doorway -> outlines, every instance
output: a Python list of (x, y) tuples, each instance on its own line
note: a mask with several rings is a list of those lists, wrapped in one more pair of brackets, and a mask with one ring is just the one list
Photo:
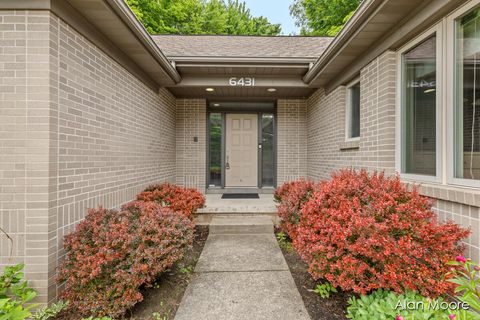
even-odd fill
[(226, 156), (225, 169), (225, 187), (257, 187), (258, 185), (258, 130), (258, 114), (226, 114), (226, 126), (225, 131), (226, 135), (225, 152)]
[(222, 103), (220, 108), (218, 103), (210, 103), (207, 118), (207, 132), (208, 136), (207, 143), (207, 187), (211, 192), (233, 190), (259, 190), (265, 187), (265, 193), (275, 187), (276, 179), (276, 164), (275, 103)]

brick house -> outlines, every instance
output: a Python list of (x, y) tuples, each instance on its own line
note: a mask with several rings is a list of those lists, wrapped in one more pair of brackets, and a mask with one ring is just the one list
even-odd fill
[(435, 209), (439, 216), (472, 228), (473, 233), (467, 242), (467, 254), (474, 259), (479, 260), (480, 162), (480, 110), (476, 110), (480, 86), (476, 84), (480, 46), (480, 17), (480, 0), (365, 0), (336, 38), (314, 37), (181, 36), (170, 35), (149, 36), (122, 0), (1, 0), (0, 6), (0, 225), (13, 239), (13, 255), (5, 236), (0, 239), (1, 265), (25, 261), (27, 277), (39, 291), (42, 302), (56, 299), (58, 289), (54, 279), (58, 261), (62, 256), (62, 237), (73, 230), (88, 208), (97, 206), (116, 207), (130, 200), (149, 183), (166, 181), (197, 188), (207, 193), (240, 192), (273, 192), (274, 187), (286, 181), (300, 178), (325, 179), (336, 169), (350, 167), (399, 173), (405, 182), (419, 184), (421, 193), (435, 200)]

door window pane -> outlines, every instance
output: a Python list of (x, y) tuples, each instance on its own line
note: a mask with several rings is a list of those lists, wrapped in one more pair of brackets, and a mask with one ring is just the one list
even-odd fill
[(349, 122), (348, 124), (348, 133), (347, 138), (355, 138), (360, 137), (360, 83), (357, 83), (352, 86), (348, 88), (348, 96), (349, 94), (348, 101), (348, 108), (347, 112), (348, 112), (347, 118)]
[(455, 120), (455, 176), (459, 178), (480, 180), (480, 174), (480, 67), (480, 9), (477, 8), (461, 18), (456, 23), (456, 36), (455, 43), (456, 57)]
[(209, 144), (209, 157), (210, 161), (209, 166), (209, 186), (214, 187), (221, 187), (221, 177), (222, 149), (222, 117), (220, 113), (211, 113), (209, 121), (210, 121)]
[(436, 36), (433, 36), (418, 45), (403, 55), (402, 76), (403, 80), (402, 87), (402, 172), (404, 173), (436, 176), (436, 137), (437, 133), (436, 124)]
[(274, 186), (274, 114), (263, 114), (262, 117), (262, 186)]

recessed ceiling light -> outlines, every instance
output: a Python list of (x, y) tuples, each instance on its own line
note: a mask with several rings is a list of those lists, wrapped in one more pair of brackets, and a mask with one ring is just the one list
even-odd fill
[(206, 88), (205, 90), (208, 92), (213, 92), (214, 90), (214, 88)]
[(218, 103), (214, 103), (213, 106), (218, 107), (221, 105)]
[(274, 92), (278, 90), (275, 88), (268, 88), (267, 91), (270, 92)]

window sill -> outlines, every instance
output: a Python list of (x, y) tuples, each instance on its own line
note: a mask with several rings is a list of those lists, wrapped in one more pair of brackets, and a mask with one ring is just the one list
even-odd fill
[(346, 150), (359, 149), (360, 144), (360, 140), (358, 139), (354, 140), (351, 140), (345, 141), (341, 143), (340, 144), (339, 149), (342, 150)]
[(451, 202), (458, 203), (466, 205), (478, 207), (480, 203), (480, 192), (475, 188), (461, 187), (449, 185), (429, 183), (414, 183), (410, 181), (402, 181), (410, 188), (414, 186), (412, 185), (416, 185), (420, 194), (424, 196)]

